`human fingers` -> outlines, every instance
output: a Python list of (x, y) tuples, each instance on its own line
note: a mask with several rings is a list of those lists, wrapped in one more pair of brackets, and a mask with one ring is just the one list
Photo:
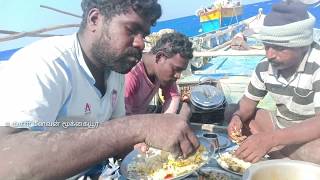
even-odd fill
[(197, 137), (191, 129), (190, 128), (186, 135), (191, 144), (194, 148), (195, 149), (197, 149), (200, 145), (200, 143)]
[(176, 158), (183, 156), (183, 153), (181, 147), (180, 142), (176, 143), (173, 147), (171, 147), (169, 151), (172, 153), (170, 154), (174, 154), (172, 155)]
[(149, 146), (144, 143), (140, 146), (140, 148), (141, 152), (146, 153), (148, 151), (149, 147)]
[(135, 145), (134, 144), (134, 149), (135, 149), (142, 153), (146, 153), (148, 151), (149, 147), (147, 144), (143, 143), (139, 143)]
[(234, 134), (235, 134), (239, 135), (237, 134), (241, 133), (241, 122), (242, 121), (238, 122), (239, 120), (235, 118), (233, 118), (230, 123), (227, 129), (229, 137), (232, 139), (234, 139)]
[(244, 160), (245, 161), (249, 161), (248, 158), (253, 152), (248, 148), (245, 149), (235, 156), (237, 156), (239, 158)]
[(195, 151), (195, 148), (188, 139), (187, 137), (183, 139), (182, 139), (180, 143), (180, 146), (183, 157), (186, 158)]
[(229, 124), (227, 128), (228, 133), (229, 137), (232, 137), (232, 133), (234, 132), (235, 126), (235, 122), (233, 121), (236, 121), (232, 119)]
[(188, 96), (187, 95), (183, 95), (182, 100), (184, 102), (189, 102), (190, 100)]
[(254, 153), (249, 154), (246, 158), (243, 159), (248, 162), (254, 163), (254, 160), (258, 159), (259, 160), (258, 156)]
[(180, 147), (184, 157), (185, 158), (196, 150), (200, 145), (198, 139), (191, 129), (187, 126), (184, 130), (184, 131), (180, 138), (179, 139), (180, 143)]
[(261, 157), (256, 157), (250, 162), (255, 163), (257, 162), (260, 161)]
[(247, 149), (247, 145), (244, 143), (240, 144), (240, 146), (235, 150), (234, 154), (238, 157), (242, 159), (241, 157), (242, 155), (241, 154)]
[(189, 104), (185, 102), (183, 102), (181, 106), (181, 108), (179, 114), (180, 115), (184, 116), (185, 118), (185, 120), (189, 120), (189, 117), (190, 119), (192, 112), (191, 114), (191, 109)]
[(229, 136), (230, 138), (231, 136), (231, 135), (233, 127), (230, 123), (227, 128), (227, 132)]
[(142, 143), (139, 143), (134, 145), (134, 149), (140, 149)]

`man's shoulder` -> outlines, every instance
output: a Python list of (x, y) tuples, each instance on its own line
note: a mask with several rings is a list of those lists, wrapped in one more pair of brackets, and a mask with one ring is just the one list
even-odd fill
[(45, 38), (30, 44), (24, 48), (27, 48), (32, 49), (36, 47), (38, 48), (45, 49), (49, 47), (50, 48), (52, 47), (67, 48), (73, 43), (74, 43), (75, 39), (75, 35), (67, 35), (65, 36), (56, 36)]
[(263, 72), (268, 71), (269, 67), (269, 63), (270, 64), (267, 58), (262, 59), (257, 65), (256, 68), (256, 72)]
[(315, 43), (312, 45), (312, 53), (320, 53), (320, 44), (316, 43), (318, 42), (313, 42)]
[(312, 47), (308, 60), (308, 62), (313, 62), (319, 65), (320, 65), (320, 45), (317, 43), (315, 41), (313, 45), (312, 43)]
[(73, 50), (67, 49), (71, 46), (67, 45), (72, 43), (72, 39), (69, 35), (64, 37), (52, 37), (44, 39), (29, 45), (15, 53), (8, 61), (6, 65), (7, 72), (12, 71), (12, 73), (17, 73), (19, 70), (19, 73), (28, 74), (31, 76), (37, 74), (43, 76), (46, 74), (46, 76), (53, 76), (57, 77), (59, 73), (69, 75), (74, 72), (71, 71), (72, 67), (78, 68), (77, 61), (75, 61), (76, 56)]
[(73, 48), (75, 40), (74, 39), (73, 35), (69, 35), (67, 36), (58, 36), (46, 38), (33, 43), (21, 49), (13, 55), (11, 59), (19, 59), (23, 58), (25, 60), (32, 61), (34, 60), (39, 61), (39, 59), (46, 61), (48, 61), (56, 59), (63, 56), (69, 52)]
[(133, 74), (134, 75), (139, 75), (145, 73), (145, 69), (144, 65), (142, 61), (141, 61), (135, 65), (130, 71), (129, 73)]
[(134, 80), (138, 80), (138, 79), (143, 77), (146, 74), (144, 66), (142, 62), (140, 62), (135, 66), (125, 75), (126, 79), (126, 80), (130, 81), (129, 80), (131, 81)]

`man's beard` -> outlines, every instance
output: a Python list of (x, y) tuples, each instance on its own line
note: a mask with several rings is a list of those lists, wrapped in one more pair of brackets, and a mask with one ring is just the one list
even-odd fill
[(93, 57), (96, 61), (102, 64), (107, 68), (109, 68), (114, 71), (119, 73), (124, 74), (128, 73), (137, 63), (141, 59), (142, 55), (142, 52), (136, 48), (130, 47), (126, 49), (123, 53), (119, 54), (118, 54), (111, 50), (113, 50), (112, 45), (109, 44), (106, 39), (102, 39), (98, 42), (94, 43), (92, 49), (91, 49)]
[(273, 59), (268, 59), (268, 60), (272, 67), (279, 70), (283, 69), (283, 65), (284, 66), (282, 63), (278, 62)]

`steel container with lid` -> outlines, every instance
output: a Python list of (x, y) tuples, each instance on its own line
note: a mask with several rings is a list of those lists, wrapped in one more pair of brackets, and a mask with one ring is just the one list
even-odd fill
[(192, 88), (190, 94), (190, 98), (192, 113), (191, 122), (210, 124), (213, 124), (222, 125), (224, 120), (224, 111), (226, 104), (226, 100), (223, 91), (216, 87), (217, 83), (217, 81), (211, 79), (200, 83)]
[(201, 85), (195, 86), (191, 91), (190, 101), (195, 108), (196, 111), (212, 111), (217, 109), (221, 109), (224, 106), (225, 102), (225, 98), (223, 92), (214, 86), (207, 84), (203, 84)]

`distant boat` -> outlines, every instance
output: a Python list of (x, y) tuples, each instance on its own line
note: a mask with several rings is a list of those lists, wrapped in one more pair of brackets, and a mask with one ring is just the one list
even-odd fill
[(226, 27), (239, 22), (240, 20), (241, 22), (241, 16), (243, 12), (243, 7), (240, 1), (222, 0), (218, 1), (215, 1), (213, 5), (209, 7), (203, 8), (197, 10), (196, 14), (199, 18), (203, 33), (209, 32), (216, 31), (224, 27)]

